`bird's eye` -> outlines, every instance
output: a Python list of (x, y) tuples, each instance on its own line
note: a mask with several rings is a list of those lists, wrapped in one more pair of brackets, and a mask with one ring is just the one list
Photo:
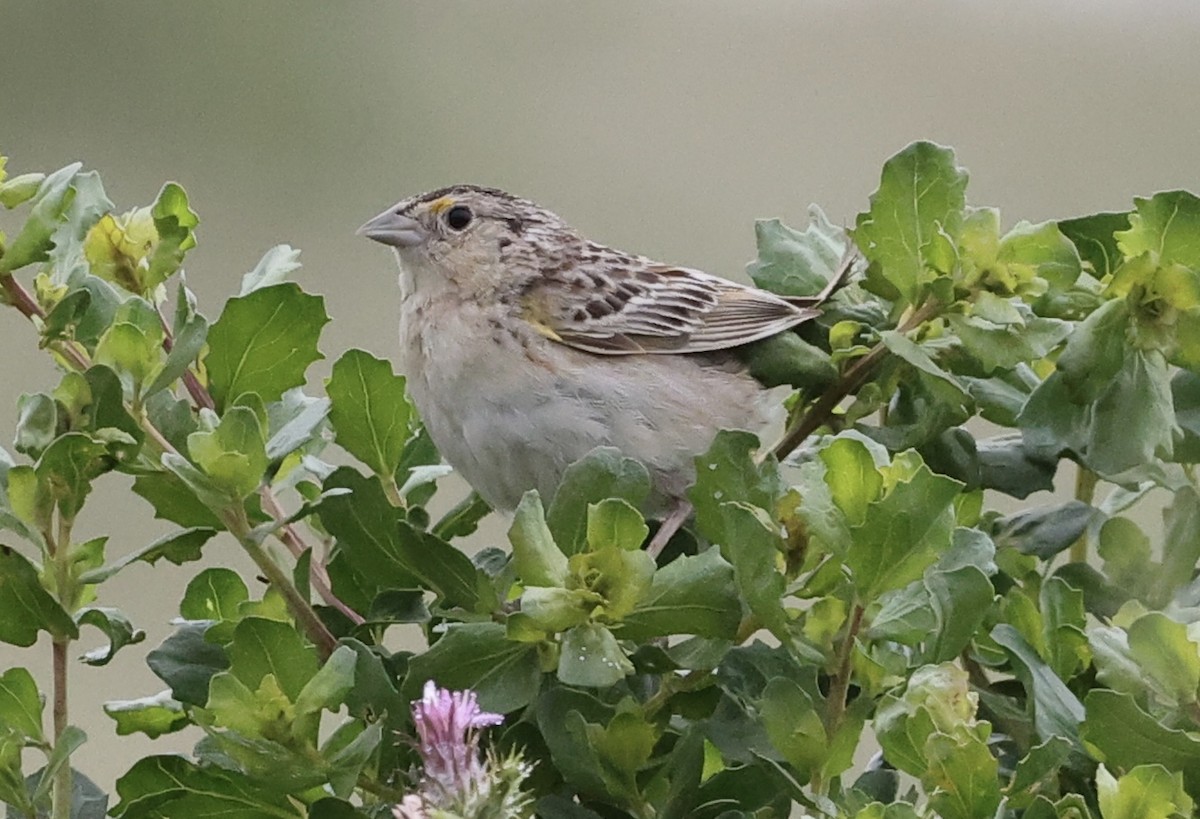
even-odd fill
[(452, 207), (446, 212), (445, 219), (446, 224), (452, 229), (456, 231), (460, 231), (466, 228), (471, 222), (473, 218), (473, 214), (469, 207), (462, 205), (457, 205)]

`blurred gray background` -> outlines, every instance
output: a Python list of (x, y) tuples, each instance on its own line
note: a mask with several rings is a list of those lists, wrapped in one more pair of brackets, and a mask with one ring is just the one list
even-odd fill
[[(151, 202), (164, 180), (180, 181), (201, 217), (199, 247), (188, 256), (187, 277), (212, 317), (266, 249), (284, 241), (303, 249), (302, 285), (325, 296), (333, 321), (324, 332), (319, 373), (351, 345), (390, 356), (398, 301), (392, 260), (382, 249), (353, 235), (357, 225), (402, 196), (462, 180), (498, 186), (536, 199), (600, 241), (736, 278), (754, 253), (752, 219), (777, 215), (802, 224), (808, 203), (819, 202), (834, 221), (851, 222), (876, 186), (882, 161), (915, 138), (952, 144), (971, 173), (970, 201), (1001, 207), (1006, 223), (1129, 208), (1131, 197), (1165, 188), (1200, 188), (1200, 7), (1190, 0), (1055, 2), (610, 2), (215, 2), (187, 4), (0, 0), (0, 152), (10, 156), (10, 173), (53, 169), (78, 159), (99, 170), (119, 211)], [(72, 719), (91, 736), (76, 764), (106, 788), (142, 754), (189, 748), (196, 736), (117, 738), (99, 703), (161, 690), (138, 656), (164, 639), (184, 584), (196, 568), (138, 565), (104, 587), (102, 602), (122, 605), (150, 637), (103, 669), (74, 666)], [(18, 394), (52, 388), (58, 378), (17, 313), (0, 311), (0, 444), (11, 442)], [(168, 529), (118, 476), (102, 479), (77, 536), (111, 533), (110, 557), (142, 545)], [(45, 681), (50, 646), (45, 641), (26, 651), (0, 645), (0, 668), (30, 664)], [(207, 548), (208, 562), (245, 566), (232, 540), (216, 539)], [(0, 212), (0, 229), (16, 225)]]

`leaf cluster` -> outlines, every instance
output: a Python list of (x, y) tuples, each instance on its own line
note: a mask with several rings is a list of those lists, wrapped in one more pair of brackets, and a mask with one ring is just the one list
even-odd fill
[[(94, 173), (73, 165), (49, 174), (0, 175), (0, 206), (23, 211), (23, 227), (0, 241), (0, 300), (22, 316), (63, 373), (54, 390), (20, 396), (13, 453), (0, 451), (0, 640), (26, 649), (47, 633), (57, 669), (47, 693), (22, 666), (0, 673), (0, 798), (17, 817), (383, 817), (415, 783), (410, 705), (427, 681), (477, 692), (482, 707), (507, 716), (487, 737), (494, 751), (525, 756), (537, 815), (551, 818), (784, 817), (798, 805), (811, 815), (852, 819), (1190, 816), (1200, 793), (1200, 483), (1200, 198), (1179, 190), (1136, 199), (1130, 211), (1002, 228), (997, 210), (967, 204), (967, 175), (949, 149), (922, 141), (889, 159), (867, 208), (845, 232), (815, 209), (805, 230), (764, 220), (749, 273), (759, 286), (798, 298), (822, 291), (853, 244), (862, 252), (857, 278), (799, 331), (740, 350), (751, 373), (791, 388), (788, 434), (772, 448), (748, 432), (723, 430), (696, 460), (692, 519), (657, 559), (643, 548), (657, 524), (642, 517), (651, 479), (634, 454), (599, 448), (569, 468), (553, 497), (524, 496), (502, 543), (469, 553), (462, 545), (491, 510), (473, 493), (435, 517), (429, 505), (447, 471), (390, 364), (360, 349), (341, 354), (323, 386), (309, 376), (327, 317), (323, 299), (295, 284), (297, 251), (271, 248), (210, 322), (182, 273), (200, 223), (181, 186), (167, 183), (151, 205), (117, 213)], [(102, 666), (145, 635), (103, 595), (105, 581), (135, 562), (188, 564), (216, 537), (234, 538), (270, 583), (261, 595), (227, 568), (198, 571), (187, 586), (172, 634), (147, 656), (164, 689), (106, 705), (116, 733), (159, 736), (193, 726), (203, 734), (190, 756), (154, 755), (135, 761), (110, 797), (69, 763), (84, 738), (56, 695), (88, 673), (65, 662), (90, 625), (104, 637), (81, 661)], [(116, 472), (133, 478), (131, 503), (176, 527), (156, 542), (113, 555), (106, 535), (75, 530), (94, 483)], [(1129, 512), (1150, 495), (1166, 501), (1162, 532), (1144, 532)], [(1076, 498), (1064, 504), (1044, 500), (1058, 473), (1076, 475)], [(995, 511), (997, 493), (1022, 502), (1017, 513)], [(402, 635), (424, 650), (394, 650)]]

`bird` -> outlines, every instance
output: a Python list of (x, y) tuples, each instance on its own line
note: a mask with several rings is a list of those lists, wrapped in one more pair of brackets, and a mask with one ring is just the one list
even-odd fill
[(645, 464), (653, 486), (644, 513), (660, 517), (686, 507), (685, 493), (695, 476), (694, 457), (705, 452), (720, 429), (760, 430), (766, 422), (765, 391), (731, 350), (784, 332), (821, 314), (817, 306), (838, 283), (812, 298), (792, 300), (697, 270), (663, 263), (589, 240), (552, 211), (496, 188), (459, 184), (405, 198), (359, 227), (358, 234), (392, 248), (400, 267), (400, 365), (410, 397), (441, 456), (495, 509), (511, 512), (530, 488), (549, 501), (567, 467), (597, 447), (613, 447)]

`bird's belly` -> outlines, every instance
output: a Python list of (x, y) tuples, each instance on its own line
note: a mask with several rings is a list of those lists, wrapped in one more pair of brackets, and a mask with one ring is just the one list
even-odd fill
[(493, 506), (503, 509), (514, 509), (525, 491), (536, 488), (548, 504), (566, 467), (597, 446), (614, 445), (612, 433), (601, 410), (594, 403), (559, 387), (547, 379), (538, 379), (533, 383), (515, 383), (502, 374), (503, 366), (494, 361), (486, 379), (454, 392), (413, 396), (433, 440), (444, 458)]
[[(757, 429), (759, 387), (746, 376), (700, 365), (694, 357), (656, 356), (608, 357), (579, 352), (542, 339), (493, 334), (487, 322), (468, 326), (456, 322), (427, 339), (411, 339), (407, 366), (411, 396), (441, 454), (491, 505), (503, 509), (514, 509), (525, 491), (535, 488), (548, 503), (566, 467), (598, 446), (613, 446), (648, 466), (655, 489), (648, 511), (660, 511), (668, 498), (680, 495), (693, 476), (692, 456), (704, 451), (720, 428)], [(446, 344), (456, 334), (472, 340), (467, 344)]]

